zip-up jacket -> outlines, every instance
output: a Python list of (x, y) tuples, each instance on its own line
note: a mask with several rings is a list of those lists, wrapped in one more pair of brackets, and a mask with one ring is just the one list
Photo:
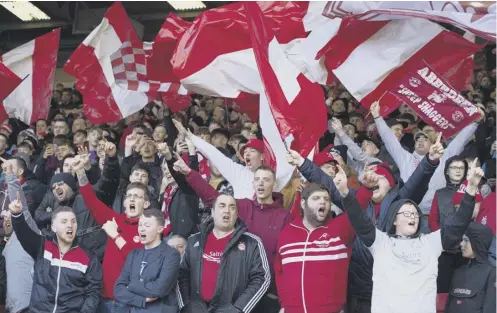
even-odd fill
[(471, 223), (466, 233), (475, 256), (473, 259), (467, 260), (467, 263), (459, 267), (454, 273), (452, 280), (447, 303), (445, 313), (494, 313), (496, 309), (496, 268), (489, 263), (487, 257), (489, 248), (492, 242), (493, 234), (490, 228), (484, 225), (475, 223)]
[[(346, 214), (342, 214), (337, 217), (328, 219), (327, 223), (310, 231), (304, 226), (302, 218), (295, 219), (283, 229), (279, 237), (277, 254), (275, 264), (275, 275), (278, 292), (282, 308), (284, 308), (286, 313), (332, 313), (341, 311), (346, 301), (347, 285), (347, 275), (351, 254), (351, 250), (355, 237), (354, 231)], [(361, 187), (355, 195), (365, 208), (372, 195), (372, 191)]]
[[(274, 202), (270, 204), (259, 204), (257, 200), (245, 199), (237, 199), (238, 215), (241, 220), (243, 220), (247, 227), (247, 230), (260, 237), (264, 245), (270, 267), (273, 268), (274, 260), (276, 253), (276, 247), (280, 233), (284, 226), (288, 224), (293, 219), (288, 210), (283, 209), (283, 196), (279, 193), (273, 193)], [(192, 170), (186, 177), (187, 181), (193, 189), (207, 206), (213, 206), (216, 199), (220, 194), (202, 178), (198, 172)]]
[[(126, 259), (124, 267), (115, 285), (114, 291), (116, 300), (120, 303), (127, 305), (130, 313), (177, 313), (179, 310), (177, 299), (177, 280), (179, 271), (180, 255), (174, 248), (170, 247), (162, 241), (160, 245), (153, 249), (153, 254), (145, 265), (143, 264), (145, 249), (143, 248), (137, 249), (131, 252)], [(146, 302), (146, 298), (158, 298), (150, 303)]]
[(184, 313), (250, 313), (269, 288), (271, 277), (265, 252), (260, 238), (248, 232), (244, 223), (238, 219), (232, 236), (220, 261), (219, 269), (214, 296), (209, 304), (205, 303), (201, 295), (201, 281), (202, 275), (203, 253), (208, 234), (213, 231), (214, 224), (212, 219), (200, 225), (200, 232), (191, 236), (188, 240), (188, 245), (180, 265), (179, 284), (180, 295), (179, 299), (180, 307), (185, 306)]
[(70, 249), (63, 256), (56, 242), (50, 236), (45, 237), (33, 231), (28, 225), (23, 215), (12, 215), (13, 227), (24, 250), (35, 260), (33, 285), (29, 309), (29, 313), (45, 313), (49, 312), (66, 313), (95, 313), (99, 304), (102, 284), (102, 270), (98, 258), (89, 253), (77, 245), (77, 238)]

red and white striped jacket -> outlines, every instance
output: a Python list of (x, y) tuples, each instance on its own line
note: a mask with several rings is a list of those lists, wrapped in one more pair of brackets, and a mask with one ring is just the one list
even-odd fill
[[(351, 255), (352, 245), (355, 239), (355, 233), (346, 214), (343, 214), (330, 220), (324, 225), (310, 231), (304, 226), (302, 219), (295, 219), (281, 231), (278, 241), (276, 259), (274, 265), (276, 283), (281, 304), (286, 313), (333, 313), (341, 311), (346, 301), (348, 269)], [(365, 208), (372, 193), (365, 191), (362, 187), (356, 195), (361, 206)]]

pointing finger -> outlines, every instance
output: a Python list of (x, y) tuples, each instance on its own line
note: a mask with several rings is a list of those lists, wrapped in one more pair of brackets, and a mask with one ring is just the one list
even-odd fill
[(21, 202), (21, 195), (20, 191), (17, 191), (17, 201)]
[(471, 166), (471, 167), (476, 168), (477, 166), (478, 158), (475, 158), (472, 163)]
[(437, 141), (436, 142), (437, 144), (441, 143), (442, 133), (443, 132), (439, 132), (437, 136)]

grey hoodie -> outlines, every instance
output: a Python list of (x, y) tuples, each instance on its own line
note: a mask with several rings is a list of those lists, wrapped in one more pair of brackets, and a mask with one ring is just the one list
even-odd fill
[[(31, 256), (26, 253), (14, 232), (9, 239), (2, 253), (5, 259), (6, 264), (7, 280), (6, 307), (8, 312), (16, 312), (29, 307), (30, 300), (33, 281), (33, 269), (34, 261)], [(38, 228), (28, 209), (28, 205), (20, 183), (14, 174), (7, 174), (6, 178), (8, 198), (12, 200), (17, 198), (17, 192), (21, 193), (22, 210), (26, 221), (30, 227), (36, 232), (40, 233)]]

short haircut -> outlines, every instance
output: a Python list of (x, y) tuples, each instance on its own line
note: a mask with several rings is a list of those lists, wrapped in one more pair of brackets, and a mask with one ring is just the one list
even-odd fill
[(48, 125), (48, 121), (45, 119), (39, 119), (35, 122), (35, 126), (38, 122), (42, 121), (45, 122), (46, 125)]
[(188, 243), (186, 239), (183, 237), (179, 235), (173, 235), (167, 239), (167, 241), (176, 239), (180, 239), (181, 240), (185, 243), (185, 247), (186, 247)]
[(197, 135), (210, 135), (210, 132), (208, 127), (202, 126), (204, 127), (199, 127), (197, 131)]
[(220, 193), (216, 198), (213, 205), (212, 204), (212, 209), (215, 209), (220, 198), (220, 197), (225, 196), (232, 198), (234, 201), (236, 209), (238, 210), (238, 207), (236, 199), (231, 195), (226, 193)]
[(212, 138), (213, 137), (217, 135), (225, 136), (228, 141), (230, 138), (230, 133), (228, 129), (222, 128), (216, 128), (218, 129), (214, 129), (211, 133)]
[(327, 187), (321, 184), (313, 183), (312, 183), (302, 190), (302, 199), (307, 200), (310, 196), (316, 192), (324, 191), (325, 192), (331, 197), (330, 191), (329, 191)]
[(151, 218), (151, 217), (155, 218), (159, 225), (161, 226), (165, 226), (165, 222), (164, 213), (160, 211), (157, 209), (148, 209), (143, 211), (143, 216), (147, 218)]
[(239, 140), (237, 141), (241, 142), (245, 140), (246, 141), (242, 143), (245, 143), (249, 141), (242, 135), (240, 134), (236, 134), (232, 136), (231, 136), (230, 140)]
[(357, 133), (357, 127), (353, 124), (349, 122), (347, 124), (346, 122), (343, 126), (349, 125), (353, 127), (355, 132)]
[(364, 120), (365, 119), (364, 115), (358, 112), (354, 112), (349, 115), (349, 119), (351, 119), (355, 117), (356, 117), (360, 118)]
[(142, 164), (136, 164), (132, 167), (131, 174), (135, 171), (142, 171), (146, 172), (149, 178), (150, 178), (150, 171), (148, 167)]
[(100, 137), (101, 138), (103, 134), (103, 130), (101, 128), (94, 126), (92, 127), (87, 130), (88, 134), (95, 131), (98, 133), (98, 137)]
[(33, 146), (28, 142), (25, 139), (24, 141), (20, 143), (17, 147), (17, 149), (22, 148), (26, 148), (32, 151), (34, 150)]
[(143, 191), (144, 193), (144, 199), (145, 201), (149, 201), (148, 187), (143, 184), (138, 182), (134, 182), (129, 184), (128, 185), (126, 189), (126, 194), (129, 190), (134, 189), (139, 189)]
[(64, 145), (72, 147), (72, 143), (68, 138), (67, 136), (63, 135), (58, 135), (54, 137), (53, 142), (56, 145), (60, 146), (64, 146)]
[(66, 159), (69, 158), (74, 158), (76, 157), (75, 154), (69, 154), (65, 156), (65, 158), (64, 156), (60, 162), (60, 167), (59, 165), (61, 172), (63, 168), (63, 165)]
[(25, 160), (23, 159), (19, 156), (14, 156), (13, 159), (15, 159), (17, 162), (17, 166), (22, 169), (23, 169), (23, 172), (26, 172), (27, 168), (28, 168)]
[(68, 122), (63, 118), (55, 118), (53, 121), (54, 124), (58, 122), (62, 122), (66, 124), (68, 127)]
[(53, 222), (58, 214), (61, 213), (65, 212), (69, 212), (75, 214), (73, 209), (71, 207), (65, 206), (59, 206), (52, 212), (51, 221)]
[(78, 130), (72, 135), (75, 136), (81, 134), (85, 137), (87, 137), (87, 131), (85, 130)]
[(63, 92), (67, 92), (71, 94), (72, 94), (73, 90), (70, 88), (65, 88), (61, 91)]
[(274, 170), (270, 167), (265, 165), (262, 165), (260, 166), (256, 169), (254, 173), (258, 172), (259, 171), (266, 171), (271, 172), (274, 179), (276, 179), (276, 175)]

